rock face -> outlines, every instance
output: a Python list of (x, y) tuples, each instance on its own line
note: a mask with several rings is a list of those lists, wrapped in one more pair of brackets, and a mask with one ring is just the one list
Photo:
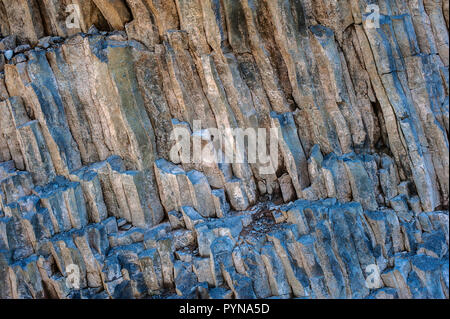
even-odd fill
[[(158, 295), (179, 298), (449, 298), (449, 217), (449, 31), (448, 0), (221, 0), (0, 0), (0, 298), (146, 298)], [(226, 154), (226, 148), (215, 148), (212, 131), (225, 132), (225, 144), (246, 155), (254, 153), (249, 144), (239, 150), (237, 138), (229, 130), (270, 129), (276, 130), (275, 156), (234, 162), (183, 161), (174, 154), (173, 130), (185, 130), (188, 140), (201, 146), (200, 152), (214, 156)]]

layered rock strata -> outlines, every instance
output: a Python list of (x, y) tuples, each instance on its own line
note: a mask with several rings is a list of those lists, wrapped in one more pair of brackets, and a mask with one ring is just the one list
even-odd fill
[[(63, 0), (0, 0), (0, 298), (366, 298), (448, 298), (449, 103), (448, 0), (319, 0)], [(209, 131), (236, 129), (275, 129), (277, 154), (266, 162), (213, 163), (204, 161), (185, 162), (173, 155), (173, 130), (182, 128), (209, 153), (225, 153), (226, 149), (215, 149)], [(235, 146), (237, 138), (226, 134), (225, 139)], [(72, 281), (74, 266), (77, 271), (77, 288)]]

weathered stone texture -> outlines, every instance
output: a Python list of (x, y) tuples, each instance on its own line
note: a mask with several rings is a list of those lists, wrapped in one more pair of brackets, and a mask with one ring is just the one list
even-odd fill
[[(138, 298), (174, 292), (183, 298), (287, 298), (448, 298), (449, 110), (449, 27), (448, 0), (221, 0), (0, 0), (0, 298), (94, 298)], [(244, 157), (253, 151), (248, 144), (241, 148), (230, 129), (271, 129), (277, 132), (274, 142), (278, 154), (251, 161)], [(184, 129), (191, 146), (194, 161), (186, 163), (173, 151), (173, 129)], [(68, 265), (78, 266), (80, 292), (67, 285)], [(218, 163), (204, 160), (225, 155), (229, 147), (244, 161)], [(367, 285), (370, 268), (376, 266), (380, 274), (376, 285)], [(215, 147), (214, 130), (224, 132), (222, 149)], [(375, 18), (368, 6), (377, 8)]]

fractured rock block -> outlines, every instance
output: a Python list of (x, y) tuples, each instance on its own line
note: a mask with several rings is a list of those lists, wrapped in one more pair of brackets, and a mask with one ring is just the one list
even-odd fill
[(195, 293), (195, 289), (194, 285), (197, 283), (197, 279), (192, 269), (192, 264), (179, 261), (174, 263), (174, 274), (175, 288), (178, 295), (187, 298), (191, 298)]
[(67, 175), (69, 171), (75, 170), (81, 168), (81, 160), (78, 147), (69, 128), (63, 106), (63, 102), (58, 90), (58, 84), (47, 59), (45, 55), (45, 51), (31, 51), (27, 65), (28, 71), (31, 80), (30, 94), (34, 94), (32, 109), (40, 125), (56, 171), (60, 175)]
[(163, 159), (158, 159), (155, 163), (155, 174), (158, 187), (162, 204), (167, 212), (174, 210), (178, 210), (181, 205), (180, 191), (178, 187), (177, 176), (179, 174), (184, 174), (184, 171), (180, 168)]
[(201, 223), (195, 226), (195, 231), (197, 239), (198, 247), (200, 256), (205, 257), (210, 256), (211, 252), (211, 246), (215, 239), (226, 236), (235, 241), (237, 240), (243, 228), (243, 216), (235, 216), (231, 217), (223, 218), (215, 220), (209, 222)]
[(123, 30), (125, 23), (129, 21), (131, 17), (126, 5), (122, 0), (93, 0), (95, 4), (99, 9), (108, 22), (109, 25), (115, 30), (120, 29), (118, 30)]
[(44, 185), (52, 182), (56, 175), (50, 154), (40, 129), (39, 123), (36, 121), (32, 121), (18, 127), (17, 128), (20, 137), (22, 152), (27, 170), (32, 174), (34, 183), (37, 185)]
[(278, 178), (278, 182), (280, 186), (281, 191), (284, 202), (289, 202), (295, 199), (296, 197), (295, 188), (294, 190), (290, 176), (287, 174), (283, 174), (282, 176)]
[(195, 247), (196, 243), (196, 237), (193, 231), (188, 230), (184, 229), (180, 229), (173, 232), (169, 233), (170, 236), (173, 236), (173, 242), (175, 250), (176, 250)]
[(242, 211), (248, 208), (250, 204), (243, 185), (242, 180), (235, 178), (225, 183), (225, 189), (232, 208), (238, 211)]
[(12, 298), (19, 299), (43, 299), (45, 296), (44, 290), (43, 283), (38, 270), (37, 262), (38, 256), (33, 256), (10, 265), (11, 269), (14, 273), (13, 279), (11, 283), (13, 287), (13, 292), (18, 293)]
[(319, 263), (323, 271), (327, 287), (328, 285), (330, 296), (333, 298), (345, 298), (346, 293), (344, 277), (341, 269), (337, 265), (339, 264), (333, 251), (331, 245), (331, 236), (328, 228), (324, 222), (321, 222), (316, 225), (316, 234), (315, 251), (317, 255)]
[(425, 233), (422, 237), (423, 243), (419, 244), (417, 254), (422, 254), (430, 256), (435, 258), (442, 259), (448, 252), (448, 248), (446, 244), (446, 240), (445, 236), (442, 231), (437, 231), (430, 233)]
[(63, 178), (58, 178), (55, 182), (44, 187), (40, 187), (37, 191), (43, 207), (47, 208), (50, 213), (55, 231), (57, 232), (68, 231), (73, 227), (79, 229), (88, 224), (88, 217), (86, 205), (82, 190), (80, 183), (67, 181)]
[(235, 257), (237, 252), (236, 249), (238, 249), (244, 272), (243, 272), (238, 269), (236, 260), (234, 258), (234, 263), (238, 272), (249, 277), (253, 279), (253, 288), (255, 295), (259, 298), (266, 298), (272, 295), (268, 275), (266, 271), (264, 262), (260, 253), (250, 245), (243, 245), (235, 249), (233, 253), (233, 257)]
[(225, 268), (223, 271), (223, 275), (226, 282), (233, 292), (235, 297), (238, 299), (257, 299), (253, 289), (253, 284), (251, 278), (242, 275), (238, 273), (232, 268)]
[(156, 248), (146, 250), (139, 254), (139, 259), (145, 282), (148, 288), (149, 292), (157, 292), (163, 288), (163, 280), (162, 275), (161, 264), (158, 252)]
[(310, 185), (309, 175), (307, 167), (307, 160), (301, 144), (293, 118), (291, 113), (282, 114), (280, 115), (273, 113), (271, 115), (273, 125), (279, 130), (278, 137), (279, 145), (284, 158), (286, 168), (292, 180), (292, 182), (298, 198), (302, 198), (302, 190)]
[(186, 173), (193, 188), (195, 196), (194, 206), (201, 215), (206, 218), (216, 216), (215, 207), (212, 196), (210, 186), (205, 176), (201, 173), (197, 171), (191, 171)]
[(225, 269), (229, 268), (233, 268), (232, 251), (234, 244), (233, 240), (226, 236), (227, 237), (219, 237), (213, 240), (211, 244), (211, 249), (210, 260), (212, 273), (215, 287), (218, 287), (224, 283), (224, 273)]
[(168, 214), (169, 221), (172, 228), (172, 229), (185, 228), (185, 224), (183, 215), (179, 212), (174, 210), (175, 211), (170, 211)]
[(133, 228), (123, 233), (116, 233), (109, 236), (109, 240), (111, 247), (123, 246), (130, 245), (137, 242), (143, 242), (144, 240), (145, 234), (145, 230), (140, 228)]
[(353, 228), (352, 224), (346, 222), (347, 217), (344, 213), (344, 207), (341, 211), (338, 207), (337, 209), (332, 209), (330, 216), (330, 229), (335, 234), (334, 239), (334, 247), (336, 247), (337, 255), (341, 258), (348, 282), (349, 287), (353, 298), (364, 298), (370, 293), (365, 284), (365, 280), (358, 254), (358, 250), (356, 248), (356, 242), (361, 240), (361, 238), (352, 238)]
[(447, 298), (442, 288), (440, 277), (441, 272), (439, 259), (424, 255), (416, 255), (411, 258), (411, 263), (412, 269), (417, 275), (423, 288), (425, 288), (428, 296), (441, 299)]
[(17, 171), (12, 175), (0, 181), (0, 208), (6, 211), (6, 205), (17, 202), (20, 197), (31, 195), (34, 186), (32, 180), (31, 174), (27, 172)]
[(204, 222), (204, 218), (194, 209), (191, 207), (187, 206), (183, 206), (182, 208), (182, 212), (184, 223), (185, 224), (187, 229), (191, 230), (195, 229), (197, 224)]
[(25, 223), (18, 217), (19, 212), (14, 212), (13, 218), (5, 220), (6, 224), (6, 230), (8, 242), (8, 246), (12, 254), (12, 258), (15, 260), (19, 260), (30, 256), (34, 251), (33, 242), (32, 238), (34, 234), (28, 232), (33, 231), (26, 227), (26, 223)]
[(293, 207), (287, 211), (287, 220), (288, 222), (296, 225), (297, 227), (298, 233), (301, 235), (306, 235), (310, 233), (310, 230), (308, 222), (303, 212), (303, 208), (302, 206), (297, 204)]
[(25, 164), (21, 148), (21, 143), (19, 133), (16, 129), (16, 124), (15, 119), (12, 113), (11, 114), (12, 108), (11, 99), (6, 101), (0, 101), (0, 128), (1, 130), (0, 139), (3, 145), (2, 146), (7, 148), (10, 151), (7, 153), (11, 155), (7, 157), (12, 159), (15, 163), (16, 167), (20, 170), (25, 170)]
[(86, 269), (86, 277), (88, 286), (93, 288), (102, 286), (101, 273), (101, 269), (100, 265), (98, 261), (94, 255), (89, 243), (86, 231), (76, 231), (73, 236), (73, 240), (81, 255), (85, 265)]
[(153, 173), (149, 169), (148, 171), (138, 172), (136, 171), (126, 172), (120, 176), (122, 177), (123, 188), (126, 195), (131, 215), (131, 221), (135, 226), (142, 227), (146, 225), (152, 226), (158, 224), (163, 220), (164, 216), (163, 210), (156, 192)]
[(170, 224), (166, 222), (153, 227), (146, 231), (144, 237), (144, 247), (147, 249), (156, 248), (157, 246), (157, 241), (167, 235), (167, 234), (170, 230)]
[(412, 212), (410, 211), (409, 210), (406, 197), (405, 195), (398, 195), (390, 200), (390, 204), (393, 209), (402, 220), (409, 222), (412, 220), (413, 216)]
[(323, 272), (318, 262), (318, 258), (315, 252), (314, 248), (314, 244), (315, 240), (313, 236), (307, 235), (299, 238), (296, 245), (289, 245), (288, 247), (293, 258), (301, 260), (301, 264), (309, 278), (311, 284), (311, 288), (313, 292), (317, 298), (325, 298), (329, 296), (324, 278)]
[(174, 282), (174, 260), (173, 253), (174, 249), (173, 244), (171, 237), (165, 236), (157, 241), (156, 245), (157, 250), (160, 257), (161, 263), (163, 283), (163, 287), (173, 287), (175, 283)]
[(364, 167), (360, 161), (348, 159), (343, 161), (346, 168), (350, 183), (352, 191), (352, 195), (354, 200), (361, 203), (364, 209), (372, 210), (376, 210), (378, 207), (375, 197), (374, 190), (374, 186), (367, 172)]
[(285, 237), (288, 237), (288, 232), (281, 232), (272, 232), (267, 235), (268, 241), (270, 241), (273, 245), (276, 253), (280, 259), (286, 275), (287, 280), (289, 284), (293, 294), (297, 297), (303, 297), (308, 295), (307, 286), (308, 281), (306, 275), (302, 269), (292, 261), (292, 257), (288, 254), (288, 250)]
[(194, 257), (193, 262), (193, 270), (197, 277), (197, 281), (200, 282), (207, 282), (209, 286), (213, 287), (215, 283), (214, 280), (211, 270), (212, 269), (210, 265), (210, 258), (204, 258)]
[(351, 187), (350, 183), (345, 166), (342, 160), (333, 153), (329, 153), (324, 159), (322, 166), (322, 173), (326, 190), (327, 188), (328, 197), (336, 197), (339, 201), (347, 202), (351, 200)]
[(388, 200), (394, 197), (398, 194), (397, 186), (399, 183), (399, 179), (396, 167), (392, 159), (385, 155), (384, 155), (381, 160), (382, 165), (383, 169), (379, 170), (380, 183), (385, 196)]
[(211, 192), (215, 207), (216, 216), (220, 218), (224, 217), (229, 211), (230, 210), (230, 206), (226, 198), (225, 191), (221, 189), (216, 189)]
[(11, 34), (17, 35), (19, 41), (23, 43), (29, 42), (33, 44), (37, 43), (39, 38), (41, 38), (44, 34), (44, 30), (40, 13), (38, 3), (34, 0), (22, 0), (18, 1), (8, 0), (4, 0), (3, 3), (5, 9), (9, 24)]
[(210, 299), (232, 299), (233, 295), (233, 292), (230, 290), (226, 289), (222, 287), (216, 287), (211, 289), (210, 289), (209, 293), (210, 297)]
[(291, 293), (291, 288), (287, 280), (287, 279), (282, 262), (276, 253), (273, 244), (266, 244), (261, 251), (261, 255), (267, 272), (271, 290), (272, 296), (279, 296)]
[(94, 171), (85, 168), (78, 171), (74, 172), (70, 175), (71, 179), (80, 183), (83, 190), (83, 193), (86, 200), (87, 204), (89, 219), (92, 222), (98, 223), (106, 219), (108, 215), (108, 211), (103, 198), (103, 193), (100, 181), (99, 175)]

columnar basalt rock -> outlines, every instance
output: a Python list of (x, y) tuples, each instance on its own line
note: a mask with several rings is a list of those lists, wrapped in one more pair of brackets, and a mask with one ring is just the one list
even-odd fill
[[(346, 1), (326, 0), (0, 0), (0, 298), (147, 298), (155, 295), (186, 298), (448, 298), (449, 196), (449, 31), (448, 0)], [(252, 154), (251, 131), (266, 131), (266, 140), (257, 140), (258, 151), (276, 149), (275, 154)], [(182, 156), (175, 131), (183, 131), (189, 148), (189, 161)], [(239, 161), (207, 161), (228, 156), (230, 150)], [(69, 279), (75, 269), (77, 287)], [(217, 145), (217, 129), (223, 144)], [(277, 133), (273, 141), (268, 129)]]

